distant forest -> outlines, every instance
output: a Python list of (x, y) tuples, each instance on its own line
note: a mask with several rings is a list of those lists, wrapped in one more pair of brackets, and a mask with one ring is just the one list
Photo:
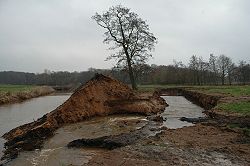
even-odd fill
[[(241, 61), (237, 64), (232, 62), (231, 58), (224, 55), (215, 56), (211, 53), (208, 61), (204, 61), (202, 57), (194, 55), (190, 58), (189, 64), (185, 65), (180, 61), (174, 61), (172, 65), (149, 65), (145, 64), (133, 66), (134, 67), (134, 71), (138, 84), (163, 84), (186, 85), (218, 85), (245, 84), (250, 84), (250, 64), (245, 61)], [(16, 84), (39, 85), (49, 85), (53, 86), (60, 85), (80, 84), (84, 83), (93, 77), (95, 73), (100, 73), (111, 76), (125, 83), (129, 83), (129, 77), (126, 69), (123, 69), (115, 67), (111, 69), (99, 69), (91, 68), (87, 71), (79, 72), (73, 72), (61, 71), (57, 72), (46, 70), (42, 73), (38, 74), (32, 73), (9, 71), (4, 71), (0, 72), (0, 84)]]

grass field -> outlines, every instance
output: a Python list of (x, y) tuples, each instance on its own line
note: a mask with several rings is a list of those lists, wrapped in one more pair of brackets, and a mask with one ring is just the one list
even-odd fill
[(221, 94), (227, 96), (237, 96), (235, 97), (242, 96), (250, 96), (250, 85), (240, 86), (185, 86), (167, 85), (139, 85), (138, 88), (141, 91), (152, 91), (156, 89), (167, 88), (173, 88), (178, 87), (185, 88), (185, 89), (197, 91), (208, 94)]
[(208, 94), (221, 94), (227, 96), (233, 96), (237, 97), (242, 96), (250, 96), (250, 86), (248, 85), (244, 86), (199, 86), (201, 87), (196, 86), (188, 88), (189, 89), (199, 91)]
[(222, 103), (216, 106), (216, 108), (230, 112), (235, 112), (245, 115), (250, 115), (250, 100), (249, 102), (243, 101), (245, 102), (241, 101), (243, 102), (226, 103)]
[(0, 93), (15, 93), (19, 92), (30, 91), (34, 89), (35, 87), (36, 89), (36, 86), (28, 85), (6, 85), (0, 84)]

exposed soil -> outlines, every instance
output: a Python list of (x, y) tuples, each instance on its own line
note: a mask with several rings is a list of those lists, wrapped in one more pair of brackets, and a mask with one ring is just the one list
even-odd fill
[(159, 131), (161, 131), (161, 129), (162, 128), (158, 127), (162, 125), (162, 122), (149, 121), (146, 125), (139, 129), (132, 131), (131, 131), (128, 133), (122, 133), (118, 135), (113, 135), (100, 137), (88, 139), (82, 138), (84, 139), (78, 139), (71, 142), (67, 145), (70, 148), (75, 147), (79, 148), (84, 147), (96, 147), (108, 149), (110, 150), (126, 146), (132, 144), (141, 139), (149, 137), (150, 135), (154, 135)]
[(18, 153), (23, 150), (33, 150), (41, 147), (45, 139), (53, 135), (54, 131), (63, 125), (66, 124), (82, 121), (90, 117), (121, 113), (135, 113), (147, 115), (154, 114), (161, 112), (165, 109), (166, 105), (165, 101), (156, 94), (138, 94), (126, 85), (112, 78), (98, 74), (96, 76), (84, 85), (78, 88), (67, 101), (53, 111), (45, 115), (36, 121), (16, 128), (5, 134), (2, 136), (8, 141), (5, 143), (6, 149), (3, 159), (9, 159), (17, 157)]
[(0, 105), (6, 104), (15, 103), (21, 102), (29, 99), (41, 96), (44, 96), (53, 93), (55, 90), (52, 88), (48, 86), (40, 86), (42, 87), (38, 87), (28, 92), (9, 93), (4, 93), (0, 94)]
[[(231, 117), (227, 114), (227, 116), (222, 116), (214, 110), (206, 113), (209, 115), (214, 115), (209, 118), (181, 118), (184, 120), (197, 123), (195, 126), (186, 127), (179, 129), (167, 129), (156, 136), (145, 138), (141, 138), (131, 144), (119, 144), (120, 140), (124, 141), (124, 135), (122, 134), (118, 136), (108, 136), (104, 138), (91, 139), (89, 143), (89, 139), (80, 139), (80, 146), (75, 147), (85, 147), (94, 142), (90, 147), (99, 147), (103, 148), (106, 143), (118, 143), (119, 146), (114, 145), (116, 149), (109, 151), (103, 151), (92, 158), (87, 165), (212, 165), (226, 165), (224, 166), (237, 165), (248, 166), (250, 162), (250, 137), (239, 130), (235, 130), (227, 128), (226, 125), (233, 122)], [(227, 99), (222, 96), (212, 96), (191, 91), (178, 91), (179, 96), (184, 94), (197, 103), (207, 108), (212, 108), (219, 102), (224, 102), (223, 100), (230, 102), (228, 98)], [(232, 117), (239, 117), (234, 121), (244, 125), (248, 120), (246, 117), (233, 115)], [(172, 95), (176, 95), (176, 92), (171, 91)], [(101, 144), (96, 145), (96, 141)], [(133, 137), (137, 135), (133, 133)], [(115, 141), (119, 138), (117, 142)]]
[(185, 127), (180, 129), (172, 130), (167, 130), (163, 132), (160, 136), (160, 138), (164, 141), (168, 141), (173, 143), (178, 146), (183, 147), (190, 147), (207, 150), (228, 153), (243, 158), (248, 162), (250, 162), (250, 143), (249, 145), (250, 138), (240, 133), (235, 132), (226, 128), (221, 128), (219, 127), (200, 124), (197, 124), (197, 125), (189, 127)]
[(249, 139), (243, 135), (230, 131), (225, 130), (217, 127), (200, 124), (195, 125), (197, 126), (186, 127), (179, 129), (168, 129), (154, 137), (150, 137), (139, 141), (132, 145), (120, 148), (110, 151), (104, 151), (101, 153), (94, 156), (87, 165), (212, 165), (223, 165), (227, 166), (234, 165), (249, 165), (250, 161), (250, 148), (249, 143)]

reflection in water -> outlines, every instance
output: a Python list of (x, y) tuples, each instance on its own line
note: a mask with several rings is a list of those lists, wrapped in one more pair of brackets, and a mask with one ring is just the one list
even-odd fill
[[(13, 104), (0, 106), (0, 136), (14, 128), (19, 126), (33, 121), (41, 117), (45, 114), (51, 111), (61, 104), (66, 100), (69, 98), (70, 94), (64, 94), (62, 95), (56, 94), (53, 95), (45, 96), (37, 98), (34, 98), (30, 100), (20, 103)], [(3, 145), (5, 141), (4, 139), (0, 138), (0, 159), (2, 155)]]
[(162, 98), (164, 98), (169, 105), (162, 114), (163, 118), (166, 119), (168, 119), (164, 122), (164, 126), (165, 126), (171, 129), (181, 128), (185, 126), (190, 126), (194, 125), (194, 124), (187, 122), (178, 120), (182, 117), (193, 118), (203, 117), (206, 115), (203, 113), (204, 109), (194, 104), (186, 99), (185, 97), (181, 96), (162, 96)]

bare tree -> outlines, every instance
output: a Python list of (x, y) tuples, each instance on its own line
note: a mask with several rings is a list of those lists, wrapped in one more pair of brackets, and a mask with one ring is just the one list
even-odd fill
[(230, 60), (228, 65), (227, 68), (228, 77), (229, 85), (233, 84), (232, 83), (232, 80), (234, 71), (236, 68), (235, 64), (231, 62), (233, 61)]
[(239, 64), (238, 68), (239, 74), (239, 81), (245, 85), (246, 83), (250, 81), (250, 64), (246, 64), (248, 63), (245, 61), (240, 61)]
[(127, 66), (133, 90), (137, 88), (133, 70), (133, 65), (143, 64), (147, 61), (149, 57), (153, 57), (150, 53), (154, 48), (155, 42), (156, 44), (156, 39), (153, 34), (149, 31), (149, 27), (144, 20), (138, 17), (136, 13), (130, 11), (130, 9), (119, 5), (118, 6), (112, 7), (107, 11), (102, 14), (97, 13), (92, 17), (97, 23), (101, 27), (106, 29), (104, 43), (108, 44), (111, 42), (114, 44), (109, 48), (113, 50), (116, 48), (117, 52), (109, 56), (107, 59), (117, 59), (117, 65)]
[(232, 66), (232, 62), (231, 58), (228, 57), (224, 55), (220, 55), (217, 60), (218, 68), (221, 79), (222, 85), (226, 84), (225, 83), (225, 78), (228, 74), (228, 69), (231, 64)]
[(195, 55), (193, 55), (190, 59), (189, 63), (189, 67), (193, 73), (193, 79), (195, 85), (197, 83), (200, 84), (199, 71), (199, 61), (197, 56)]
[(217, 77), (218, 73), (216, 61), (217, 61), (217, 57), (212, 54), (210, 54), (209, 61), (209, 69), (211, 73), (210, 72), (211, 76), (211, 81), (216, 84), (217, 84)]
[(198, 72), (200, 83), (199, 84), (201, 85), (205, 83), (206, 82), (205, 77), (206, 79), (206, 72), (208, 68), (208, 63), (204, 61), (202, 57), (200, 56), (198, 59)]

